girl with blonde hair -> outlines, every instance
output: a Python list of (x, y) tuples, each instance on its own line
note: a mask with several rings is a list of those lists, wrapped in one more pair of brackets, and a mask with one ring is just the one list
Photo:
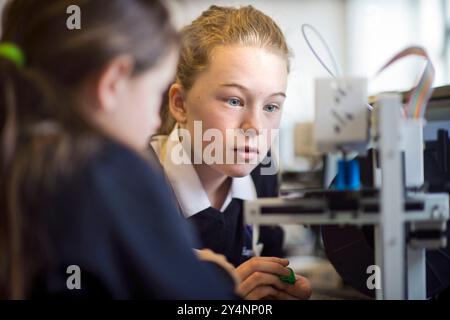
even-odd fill
[(167, 104), (162, 110), (162, 126), (160, 135), (153, 137), (151, 143), (168, 177), (183, 215), (195, 226), (202, 242), (202, 247), (224, 255), (234, 265), (241, 281), (238, 292), (248, 299), (275, 298), (287, 299), (294, 298), (306, 299), (311, 294), (308, 279), (297, 275), (294, 285), (283, 283), (278, 276), (288, 276), (291, 272), (286, 268), (290, 261), (282, 258), (283, 231), (279, 227), (262, 229), (259, 241), (263, 244), (262, 257), (255, 257), (256, 253), (252, 251), (252, 232), (243, 219), (243, 201), (263, 197), (278, 196), (277, 174), (265, 174), (263, 160), (271, 159), (271, 148), (274, 136), (279, 127), (286, 91), (290, 53), (283, 34), (272, 19), (251, 6), (237, 8), (212, 6), (182, 30), (181, 54), (177, 68), (176, 79), (168, 91)]

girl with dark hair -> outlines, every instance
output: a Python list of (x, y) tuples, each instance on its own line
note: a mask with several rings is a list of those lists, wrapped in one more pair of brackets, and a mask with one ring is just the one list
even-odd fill
[[(226, 272), (211, 263), (201, 263), (190, 250), (196, 243), (171, 202), (168, 188), (160, 172), (149, 166), (144, 154), (148, 138), (160, 126), (159, 111), (161, 95), (174, 75), (178, 53), (178, 36), (170, 23), (167, 9), (157, 0), (15, 0), (8, 3), (4, 10), (0, 54), (0, 297), (16, 299), (42, 297), (178, 298), (233, 298), (234, 284)], [(69, 30), (66, 25), (68, 6), (78, 6), (81, 13), (81, 29)], [(80, 279), (71, 283), (76, 270)]]

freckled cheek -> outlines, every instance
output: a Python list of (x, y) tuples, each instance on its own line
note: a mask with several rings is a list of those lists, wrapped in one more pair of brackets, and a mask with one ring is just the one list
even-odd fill
[(227, 109), (220, 105), (220, 103), (214, 100), (206, 100), (204, 101), (198, 101), (198, 103), (192, 104), (187, 104), (187, 110), (188, 122), (192, 123), (192, 127), (194, 121), (201, 121), (203, 130), (213, 128), (225, 131), (228, 128), (234, 128), (234, 124), (235, 120), (232, 113)]
[(281, 121), (282, 113), (281, 109), (272, 113), (265, 113), (265, 117), (264, 118), (268, 124), (270, 126), (274, 127), (278, 127)]
[(262, 125), (264, 131), (259, 135), (257, 139), (257, 143), (260, 148), (260, 154), (261, 156), (265, 155), (270, 148), (271, 148), (279, 133), (279, 129), (280, 121), (281, 120), (273, 118), (271, 119), (266, 119), (263, 124), (263, 127)]

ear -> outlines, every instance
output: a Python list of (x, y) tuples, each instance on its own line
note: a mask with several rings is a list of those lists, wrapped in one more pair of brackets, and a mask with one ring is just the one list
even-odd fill
[(175, 83), (170, 86), (168, 97), (169, 97), (169, 109), (171, 114), (177, 122), (181, 124), (185, 124), (187, 120), (185, 103), (184, 99), (185, 95), (183, 87), (179, 83)]
[(103, 70), (100, 75), (97, 86), (97, 96), (99, 104), (99, 108), (106, 111), (113, 111), (123, 100), (123, 96), (126, 91), (127, 87), (133, 68), (133, 59), (129, 56), (121, 56), (111, 61)]

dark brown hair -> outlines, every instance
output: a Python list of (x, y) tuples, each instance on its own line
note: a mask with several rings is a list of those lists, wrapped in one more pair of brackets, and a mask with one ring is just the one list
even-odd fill
[[(19, 67), (5, 57), (0, 57), (0, 298), (24, 298), (27, 294), (27, 284), (32, 276), (39, 254), (38, 250), (39, 236), (37, 229), (39, 218), (37, 208), (57, 177), (64, 174), (97, 148), (96, 141), (100, 141), (102, 134), (88, 124), (82, 116), (77, 105), (77, 95), (84, 81), (100, 72), (115, 57), (126, 53), (134, 58), (133, 76), (154, 66), (158, 61), (177, 41), (178, 36), (171, 23), (167, 9), (157, 0), (14, 0), (7, 3), (3, 14), (1, 42), (12, 42), (22, 50), (26, 58), (25, 67)], [(69, 15), (66, 11), (71, 4), (81, 8), (81, 29), (69, 30), (66, 24)]]

